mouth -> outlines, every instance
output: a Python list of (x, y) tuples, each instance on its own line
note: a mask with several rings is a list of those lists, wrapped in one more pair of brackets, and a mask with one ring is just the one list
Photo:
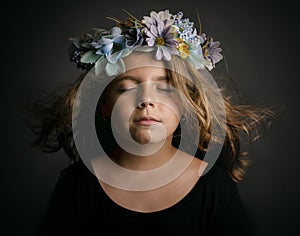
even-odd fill
[(145, 126), (151, 126), (157, 124), (159, 122), (160, 122), (157, 118), (149, 116), (142, 116), (140, 117), (139, 117), (135, 119), (134, 118), (134, 123), (138, 125)]

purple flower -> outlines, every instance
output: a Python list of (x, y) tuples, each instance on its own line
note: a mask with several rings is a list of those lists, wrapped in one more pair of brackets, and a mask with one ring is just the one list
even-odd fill
[(217, 41), (213, 42), (213, 41), (209, 44), (208, 49), (208, 57), (212, 62), (214, 66), (217, 62), (218, 62), (223, 59), (222, 53), (221, 55), (222, 49), (219, 47), (220, 45), (221, 44)]
[(157, 13), (154, 11), (153, 10), (150, 14), (150, 18), (149, 16), (144, 16), (142, 21), (149, 29), (151, 25), (153, 25), (157, 26), (158, 22), (162, 21), (166, 27), (167, 26), (171, 25), (174, 23), (174, 19), (172, 18), (172, 14), (169, 13), (169, 10), (164, 10), (166, 11), (161, 11)]
[(147, 37), (146, 40), (148, 46), (156, 46), (157, 50), (155, 56), (156, 60), (160, 60), (163, 58), (168, 61), (172, 60), (171, 59), (171, 55), (178, 55), (178, 49), (177, 51), (178, 42), (176, 39), (176, 34), (174, 26), (171, 25), (173, 22), (169, 13), (167, 11), (163, 12), (159, 12), (158, 14), (155, 12), (151, 12), (151, 17), (144, 17), (143, 23), (148, 27), (143, 30)]
[(219, 46), (220, 46), (220, 42), (216, 41), (213, 41), (213, 38), (209, 37), (208, 37), (204, 34), (201, 35), (201, 36), (204, 40), (204, 42), (202, 46), (203, 50), (203, 54), (204, 58), (209, 60), (211, 62), (211, 66), (207, 66), (210, 70), (215, 67), (215, 64), (221, 60), (223, 59), (223, 55), (221, 54), (222, 50)]

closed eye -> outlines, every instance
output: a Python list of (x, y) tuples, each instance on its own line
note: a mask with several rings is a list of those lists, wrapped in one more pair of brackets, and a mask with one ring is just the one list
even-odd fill
[(137, 89), (137, 87), (132, 87), (128, 88), (120, 88), (119, 87), (118, 92), (122, 93), (131, 91)]
[(173, 92), (174, 91), (173, 87), (167, 84), (163, 84), (165, 85), (161, 85), (157, 86), (157, 89), (161, 91), (168, 92)]

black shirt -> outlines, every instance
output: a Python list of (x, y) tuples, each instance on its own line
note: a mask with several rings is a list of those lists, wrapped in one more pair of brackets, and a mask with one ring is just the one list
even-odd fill
[(98, 181), (96, 176), (86, 167), (82, 161), (79, 161), (62, 170), (51, 197), (44, 221), (43, 222), (40, 235), (63, 235), (67, 236), (84, 235), (88, 236), (93, 235), (201, 235), (205, 236), (226, 235), (253, 235), (252, 230), (252, 226), (238, 191), (237, 185), (230, 177), (226, 170), (219, 165), (215, 165), (203, 176), (199, 179), (194, 187), (184, 198), (174, 205), (170, 207), (160, 211), (149, 213), (136, 212), (125, 208), (118, 205), (114, 202), (106, 195)]

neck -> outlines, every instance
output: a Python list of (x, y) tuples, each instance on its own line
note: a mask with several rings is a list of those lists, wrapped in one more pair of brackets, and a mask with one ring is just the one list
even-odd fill
[[(141, 150), (137, 156), (136, 152), (133, 154), (128, 152), (119, 147), (118, 146), (117, 150), (110, 155), (111, 159), (121, 166), (127, 169), (140, 171), (144, 171), (154, 169), (159, 167), (163, 165), (169, 161), (175, 154), (177, 150), (172, 144), (172, 137), (166, 139), (164, 143), (158, 144), (157, 143), (152, 145), (147, 143), (147, 150), (144, 151), (145, 155)], [(161, 147), (155, 153), (148, 155), (150, 148), (157, 149), (157, 147)]]

